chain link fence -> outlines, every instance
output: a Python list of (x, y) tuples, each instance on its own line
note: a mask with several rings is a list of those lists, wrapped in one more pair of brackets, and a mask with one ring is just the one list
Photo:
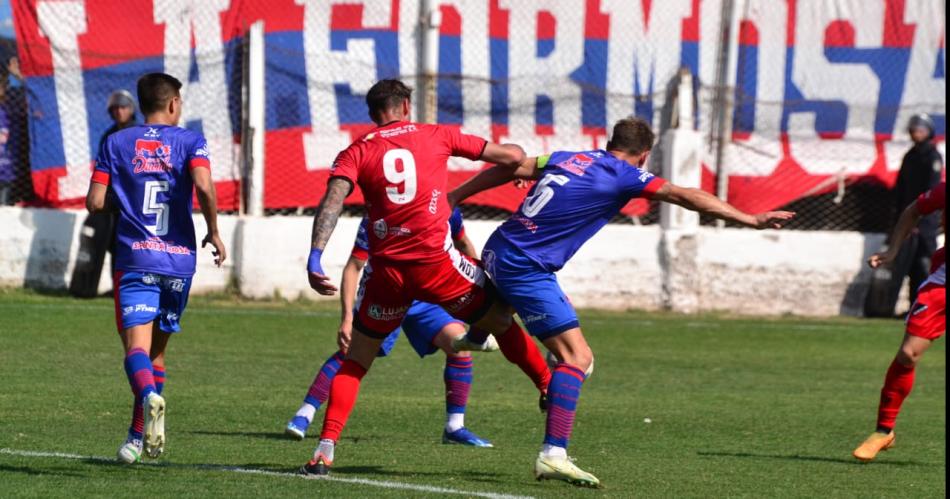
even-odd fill
[[(157, 23), (150, 2), (130, 1), (123, 12), (107, 12), (95, 2), (85, 2), (90, 34), (108, 22), (147, 26), (140, 38), (195, 40), (176, 48), (145, 41), (141, 48), (86, 44), (80, 51), (86, 135), (76, 134), (57, 102), (63, 98), (48, 80), (53, 71), (43, 52), (56, 37), (29, 35), (16, 41), (30, 60), (25, 87), (8, 88), (4, 108), (11, 117), (9, 145), (17, 164), (11, 203), (74, 206), (61, 193), (84, 191), (88, 176), (71, 174), (89, 167), (99, 136), (110, 124), (104, 101), (115, 87), (133, 89), (136, 76), (146, 71), (168, 70), (185, 82), (186, 126), (203, 131), (214, 144), (215, 175), (224, 208), (239, 212), (248, 193), (241, 180), (247, 173), (248, 148), (247, 93), (262, 90), (266, 99), (263, 203), (265, 215), (311, 215), (320, 199), (334, 154), (371, 127), (362, 99), (373, 80), (400, 76), (416, 88), (417, 115), (499, 141), (521, 143), (530, 154), (604, 147), (611, 123), (632, 114), (653, 122), (661, 141), (675, 114), (675, 76), (683, 67), (693, 75), (695, 122), (704, 139), (702, 186), (748, 212), (787, 208), (799, 213), (791, 228), (885, 232), (893, 221), (892, 187), (903, 153), (910, 145), (903, 127), (914, 112), (934, 114), (941, 151), (945, 126), (944, 5), (939, 1), (898, 2), (731, 0), (628, 2), (609, 0), (503, 0), (441, 1), (432, 17), (420, 15), (425, 2), (409, 0), (385, 2), (284, 2), (267, 7), (249, 0), (217, 0), (204, 3), (175, 2), (185, 23)], [(506, 186), (493, 194), (474, 198), (462, 210), (471, 219), (502, 219), (517, 207), (525, 192)], [(266, 21), (264, 88), (248, 88), (245, 32), (257, 18)], [(613, 223), (649, 224), (658, 222), (657, 204), (639, 200), (628, 205)], [(460, 183), (482, 165), (464, 161), (450, 162), (450, 183)], [(17, 19), (19, 34), (35, 33), (43, 22)], [(425, 55), (437, 48), (433, 80), (426, 79)], [(660, 174), (661, 148), (655, 147), (647, 168)], [(363, 213), (358, 191), (347, 201), (352, 214)], [(76, 153), (70, 142), (88, 141), (88, 157)], [(435, 47), (427, 46), (426, 27), (436, 29)], [(14, 13), (38, 13), (25, 2)], [(47, 20), (45, 28), (68, 24), (65, 17), (58, 23)], [(32, 141), (25, 138), (28, 114)], [(64, 189), (64, 181), (83, 184)], [(61, 196), (50, 197), (53, 183)]]

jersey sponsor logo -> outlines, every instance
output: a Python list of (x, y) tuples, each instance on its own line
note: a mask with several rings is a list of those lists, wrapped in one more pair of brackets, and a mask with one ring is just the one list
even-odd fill
[(432, 214), (437, 214), (438, 199), (442, 192), (437, 189), (433, 189), (431, 194), (431, 198), (428, 207), (428, 211)]
[(527, 324), (544, 320), (548, 317), (546, 313), (542, 313), (540, 314), (530, 315), (522, 318), (524, 323)]
[(397, 226), (389, 228), (388, 233), (390, 235), (399, 237), (404, 236), (408, 236), (412, 234), (412, 231), (405, 227)]
[(417, 132), (417, 127), (413, 124), (408, 124), (392, 129), (378, 131), (381, 138), (389, 138), (401, 135), (408, 133)]
[(134, 313), (141, 312), (154, 313), (158, 311), (157, 307), (146, 305), (148, 304), (138, 304), (134, 305), (123, 307), (123, 315), (128, 315)]
[(512, 218), (521, 223), (526, 229), (532, 233), (534, 233), (538, 230), (538, 226), (530, 219), (521, 215), (516, 215)]
[(199, 148), (194, 152), (195, 157), (196, 156), (209, 157), (210, 154), (208, 149), (207, 146), (203, 146)]
[(145, 137), (154, 138), (158, 138), (160, 135), (159, 131), (155, 128), (151, 127), (148, 127), (148, 129), (144, 134)]
[(142, 173), (164, 173), (172, 171), (171, 160), (171, 148), (160, 141), (154, 140), (137, 139), (135, 143), (135, 155), (132, 160), (133, 171), (137, 174)]
[(385, 238), (388, 233), (388, 227), (384, 219), (379, 219), (373, 223), (373, 231), (377, 238), (381, 239)]
[(367, 313), (371, 319), (385, 322), (390, 321), (401, 320), (405, 315), (409, 307), (408, 306), (398, 307), (386, 307), (376, 304), (371, 304), (368, 308)]
[(928, 306), (925, 304), (917, 304), (911, 313), (912, 316), (915, 316), (927, 310)]
[(648, 172), (644, 171), (639, 175), (639, 181), (642, 183), (646, 183), (654, 177), (654, 175)]
[(184, 291), (185, 285), (185, 280), (178, 278), (169, 278), (165, 280), (165, 288), (171, 291), (180, 293)]
[[(131, 246), (133, 251), (156, 251), (176, 255), (191, 255), (191, 250), (185, 246), (176, 245), (172, 242), (166, 242), (156, 237), (155, 237), (142, 241), (134, 241)], [(146, 282), (147, 285), (155, 282), (150, 282)]]
[(469, 291), (451, 303), (443, 305), (444, 309), (451, 314), (456, 313), (462, 310), (470, 304), (474, 298), (474, 291)]
[(494, 267), (496, 259), (496, 256), (493, 250), (485, 249), (482, 254), (482, 263), (485, 269), (490, 275), (494, 273)]
[(557, 164), (558, 167), (581, 176), (585, 175), (585, 170), (593, 164), (594, 160), (588, 154), (579, 153), (574, 155), (570, 158)]

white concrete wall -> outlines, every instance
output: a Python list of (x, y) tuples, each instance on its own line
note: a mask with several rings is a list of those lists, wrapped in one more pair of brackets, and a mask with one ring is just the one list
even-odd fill
[[(883, 235), (845, 232), (763, 231), (703, 227), (684, 231), (661, 231), (659, 226), (609, 225), (584, 246), (559, 274), (561, 284), (576, 306), (613, 309), (669, 309), (686, 312), (717, 310), (751, 314), (859, 315), (869, 277), (864, 261), (880, 245)], [(196, 293), (224, 290), (232, 281), (247, 297), (262, 298), (272, 297), (326, 299), (309, 290), (305, 270), (312, 218), (308, 217), (247, 217), (221, 216), (220, 232), (229, 249), (229, 258), (223, 268), (214, 267), (210, 249), (199, 249), (198, 268), (193, 288)], [(85, 212), (7, 207), (0, 209), (0, 286), (62, 289), (68, 286)], [(337, 281), (348, 256), (359, 219), (342, 218), (324, 255), (324, 267)], [(467, 221), (467, 234), (481, 248), (499, 221)], [(199, 241), (205, 231), (202, 217), (194, 216)], [(105, 292), (111, 285), (105, 270), (99, 288)]]

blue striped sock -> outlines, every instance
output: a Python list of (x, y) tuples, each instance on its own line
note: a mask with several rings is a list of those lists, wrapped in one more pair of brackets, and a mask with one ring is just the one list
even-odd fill
[(544, 443), (553, 446), (567, 448), (573, 426), (577, 404), (582, 386), (585, 379), (584, 372), (576, 367), (565, 363), (559, 363), (552, 374), (547, 394), (548, 406)]

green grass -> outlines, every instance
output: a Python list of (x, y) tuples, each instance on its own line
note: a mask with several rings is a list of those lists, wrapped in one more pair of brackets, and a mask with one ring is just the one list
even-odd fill
[[(729, 318), (722, 316), (584, 312), (581, 321), (596, 355), (596, 371), (583, 390), (571, 450), (580, 466), (596, 474), (605, 485), (601, 490), (580, 490), (559, 482), (534, 482), (530, 472), (545, 426), (530, 382), (497, 353), (477, 356), (467, 424), (496, 443), (496, 449), (473, 449), (439, 444), (444, 407), (440, 356), (420, 361), (403, 339), (389, 359), (380, 359), (364, 382), (359, 401), (337, 451), (335, 476), (537, 497), (945, 497), (945, 348), (940, 340), (924, 358), (898, 424), (897, 446), (867, 466), (852, 461), (850, 451), (873, 429), (880, 382), (902, 335), (900, 321)], [(0, 454), (0, 496), (142, 496), (144, 490), (160, 491), (155, 497), (259, 496), (430, 497), (436, 494), (355, 484), (227, 472), (224, 465), (290, 473), (308, 459), (316, 440), (297, 442), (282, 439), (282, 426), (295, 411), (316, 369), (333, 350), (337, 311), (331, 304), (257, 303), (197, 297), (183, 320), (185, 331), (170, 343), (168, 367), (168, 447), (158, 466), (125, 467), (105, 462)], [(131, 400), (109, 300), (82, 301), (9, 290), (0, 296), (0, 448), (111, 457), (124, 436)]]

